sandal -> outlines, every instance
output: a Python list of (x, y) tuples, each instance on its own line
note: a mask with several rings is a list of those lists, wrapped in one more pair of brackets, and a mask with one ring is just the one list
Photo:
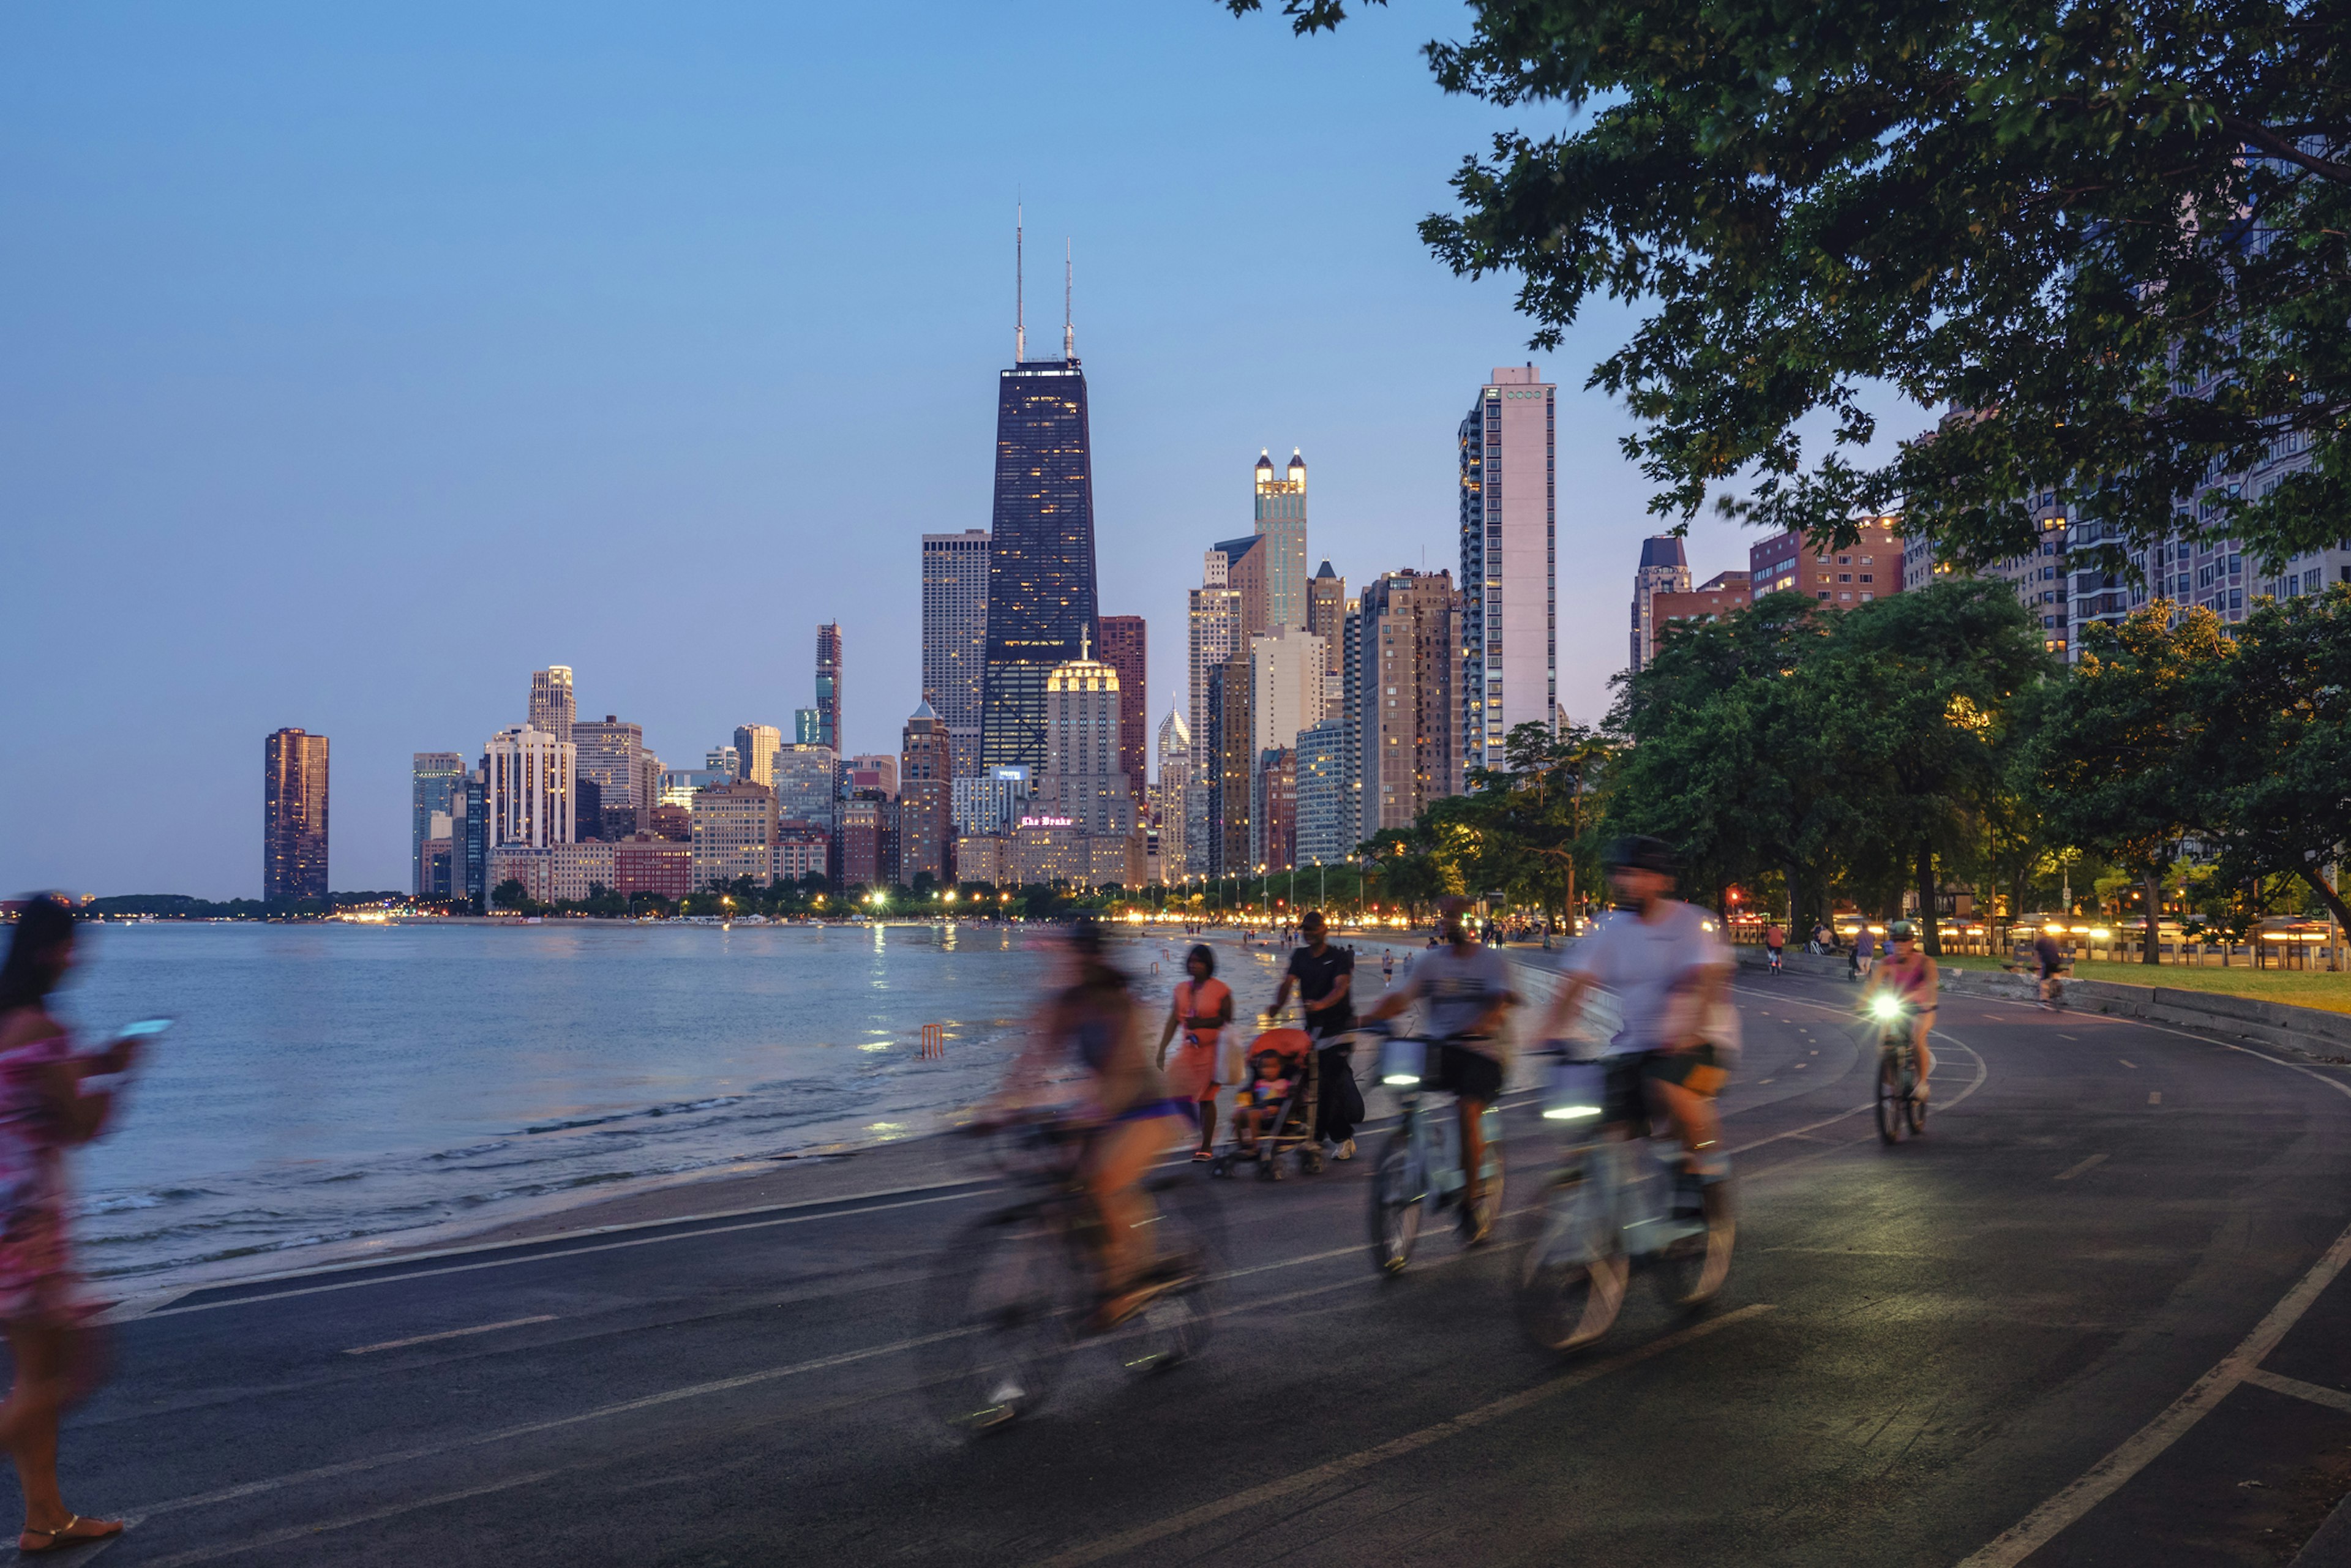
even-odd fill
[(1212, 1163), (1216, 1156), (1209, 1149), (1196, 1149), (1190, 1157), (1194, 1163)]
[[(82, 1544), (113, 1538), (120, 1534), (125, 1527), (120, 1521), (89, 1521), (77, 1514), (70, 1516), (65, 1525), (51, 1530), (27, 1526), (20, 1532), (19, 1548), (20, 1555), (29, 1555), (67, 1549)], [(44, 1536), (48, 1538), (46, 1545), (27, 1545), (26, 1537)], [(78, 1526), (86, 1524), (96, 1527), (91, 1533), (74, 1533)]]

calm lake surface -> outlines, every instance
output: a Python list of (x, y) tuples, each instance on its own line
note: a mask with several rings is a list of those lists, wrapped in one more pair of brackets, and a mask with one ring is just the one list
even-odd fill
[[(83, 963), (58, 1008), (91, 1045), (131, 1019), (170, 1014), (179, 1024), (146, 1058), (122, 1117), (105, 1139), (74, 1155), (84, 1268), (124, 1291), (237, 1259), (253, 1270), (309, 1260), (261, 1255), (348, 1245), (587, 1194), (581, 1190), (756, 1164), (785, 1154), (914, 1135), (987, 1092), (1018, 1043), (1046, 973), (1049, 929), (731, 927), (564, 923), (536, 926), (171, 925), (87, 926)], [(920, 1030), (932, 1021), (946, 1026), (945, 1060), (920, 1058)]]

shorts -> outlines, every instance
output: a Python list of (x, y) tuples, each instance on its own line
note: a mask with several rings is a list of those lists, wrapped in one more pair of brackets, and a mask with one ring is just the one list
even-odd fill
[(1777, 945), (1767, 945), (1767, 951), (1770, 956), (1776, 958), (1782, 956), (1783, 948)]
[(1501, 1094), (1504, 1073), (1502, 1061), (1468, 1047), (1448, 1041), (1438, 1044), (1435, 1073), (1426, 1080), (1428, 1087), (1490, 1105), (1496, 1103)]
[(1641, 1057), (1641, 1076), (1644, 1081), (1669, 1083), (1709, 1098), (1717, 1094), (1727, 1082), (1728, 1073), (1713, 1043), (1702, 1042), (1694, 1049), (1681, 1052), (1649, 1051)]

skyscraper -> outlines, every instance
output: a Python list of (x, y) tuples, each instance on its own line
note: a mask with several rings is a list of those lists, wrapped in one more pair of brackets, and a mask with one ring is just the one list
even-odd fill
[(572, 730), (578, 780), (597, 785), (602, 820), (591, 825), (596, 838), (616, 841), (636, 831), (649, 830), (651, 807), (654, 803), (645, 787), (642, 727), (608, 714), (601, 722), (574, 720)]
[(918, 874), (927, 872), (935, 883), (948, 880), (953, 840), (952, 758), (951, 737), (927, 699), (919, 705), (904, 727), (898, 779), (899, 879), (911, 886)]
[(1334, 716), (1299, 733), (1294, 763), (1296, 808), (1295, 863), (1301, 866), (1344, 864), (1357, 841), (1353, 823), (1345, 821), (1346, 797), (1343, 774), (1345, 725)]
[(737, 778), (770, 787), (774, 782), (774, 756), (783, 744), (780, 730), (775, 727), (747, 723), (736, 728), (734, 737)]
[(1143, 616), (1101, 616), (1101, 660), (1117, 672), (1122, 697), (1117, 750), (1119, 767), (1126, 775), (1131, 793), (1140, 810), (1147, 779), (1147, 683), (1146, 627)]
[(987, 653), (989, 536), (987, 529), (970, 528), (960, 533), (925, 534), (922, 539), (924, 697), (936, 714), (949, 739), (955, 777), (971, 777), (980, 772), (982, 673)]
[(1253, 810), (1258, 758), (1255, 737), (1254, 669), (1249, 647), (1238, 648), (1218, 671), (1211, 690), (1217, 701), (1217, 789), (1215, 802), (1218, 816), (1216, 871), (1228, 874), (1244, 874), (1255, 865), (1256, 837)]
[(263, 899), (326, 899), (329, 895), (329, 738), (289, 727), (272, 733), (265, 741), (265, 826)]
[(558, 665), (533, 672), (528, 714), (528, 726), (567, 743), (572, 740), (571, 728), (576, 717), (572, 669)]
[(1211, 727), (1208, 688), (1212, 672), (1222, 664), (1242, 640), (1241, 592), (1228, 584), (1228, 559), (1221, 550), (1211, 550), (1205, 554), (1203, 587), (1190, 591), (1187, 621), (1188, 648), (1188, 732), (1192, 737), (1195, 780), (1202, 779), (1214, 767), (1212, 756), (1204, 750)]
[(1691, 580), (1682, 539), (1668, 534), (1646, 538), (1635, 577), (1630, 618), (1629, 670), (1637, 674), (1654, 654), (1656, 632), (1654, 601), (1659, 592), (1676, 593), (1690, 591)]
[(527, 724), (503, 729), (489, 741), (486, 755), (486, 848), (492, 851), (510, 845), (541, 849), (576, 841), (575, 796), (576, 756), (574, 746)]
[(464, 816), (463, 796), (465, 766), (461, 754), (444, 752), (413, 753), (412, 774), (413, 856), (412, 892), (423, 897), (433, 892), (430, 868), (425, 862), (424, 845), (434, 836), (431, 831), (433, 814), (438, 812), (457, 820)]
[(1496, 368), (1458, 429), (1458, 471), (1462, 624), (1458, 765), (1465, 768), (1502, 765), (1503, 740), (1512, 727), (1528, 721), (1552, 726), (1557, 707), (1555, 535), (1555, 389), (1531, 366)]
[(1179, 708), (1171, 700), (1171, 707), (1159, 727), (1157, 740), (1158, 820), (1163, 874), (1171, 883), (1194, 871), (1188, 852), (1192, 766), (1192, 734)]
[(1081, 656), (1052, 670), (1047, 682), (1047, 758), (1038, 781), (1037, 797), (1044, 810), (1071, 819), (1081, 832), (1096, 837), (1129, 833), (1137, 821), (1136, 803), (1119, 762), (1119, 737), (1124, 700), (1119, 672), (1103, 661)]
[(1025, 319), (1017, 309), (1016, 363), (999, 375), (986, 651), (982, 690), (982, 766), (1022, 764), (1041, 768), (1046, 747), (1046, 682), (1052, 670), (1081, 656), (1081, 641), (1098, 635), (1088, 389), (1065, 313), (1064, 358), (1029, 362), (1025, 357)]
[(1277, 478), (1269, 455), (1262, 452), (1255, 471), (1255, 525), (1257, 536), (1266, 541), (1267, 630), (1274, 626), (1306, 627), (1308, 613), (1306, 465), (1295, 449), (1283, 477)]
[(1385, 829), (1407, 827), (1430, 800), (1459, 793), (1462, 773), (1457, 747), (1459, 737), (1456, 650), (1460, 644), (1460, 614), (1449, 573), (1403, 570), (1384, 574), (1365, 590), (1361, 600), (1360, 757), (1363, 810), (1362, 839)]
[[(823, 623), (817, 630), (815, 669), (816, 708), (818, 716), (818, 743), (841, 751), (842, 745), (842, 640), (839, 623)], [(762, 782), (768, 781), (757, 773), (746, 775)]]

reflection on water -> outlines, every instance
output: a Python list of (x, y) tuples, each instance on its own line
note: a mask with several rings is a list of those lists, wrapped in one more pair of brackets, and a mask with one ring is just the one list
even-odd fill
[[(98, 928), (60, 1010), (93, 1040), (128, 1019), (166, 1012), (181, 1021), (150, 1055), (114, 1132), (77, 1157), (85, 1264), (94, 1275), (149, 1277), (181, 1266), (432, 1226), (525, 1200), (844, 1144), (917, 1134), (995, 1083), (1043, 972), (1036, 937), (1020, 929), (715, 927), (574, 923), (534, 926), (140, 925)], [(946, 1058), (923, 1061), (918, 1034), (925, 1022), (945, 1024)]]

